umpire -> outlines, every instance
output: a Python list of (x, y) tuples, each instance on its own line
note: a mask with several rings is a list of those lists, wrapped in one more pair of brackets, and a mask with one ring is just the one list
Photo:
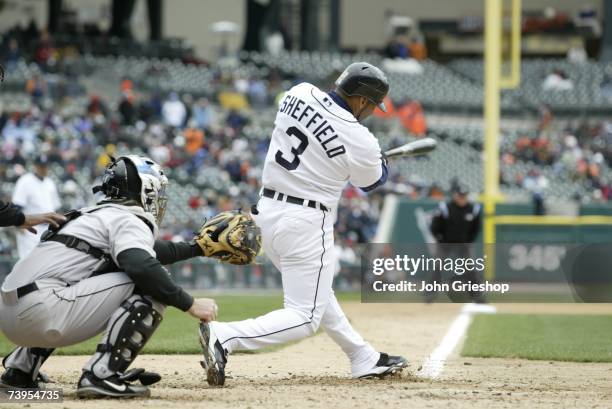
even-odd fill
[(48, 224), (56, 228), (60, 225), (57, 223), (62, 223), (66, 220), (64, 216), (53, 212), (49, 213), (25, 215), (22, 211), (20, 206), (0, 200), (0, 227), (14, 226), (23, 228), (35, 234), (36, 230), (32, 227), (41, 224)]
[[(481, 204), (469, 202), (469, 189), (460, 182), (454, 182), (451, 188), (452, 198), (450, 202), (440, 202), (439, 207), (432, 220), (430, 229), (438, 244), (437, 249), (437, 257), (446, 258), (468, 258), (473, 257), (473, 243), (478, 235), (481, 227)], [(476, 283), (482, 282), (476, 271), (466, 271), (463, 275), (459, 276), (461, 281)], [(469, 291), (469, 297), (472, 301), (481, 303), (485, 302), (484, 293)], [(466, 301), (466, 294), (448, 293), (452, 300), (461, 302)], [(442, 273), (438, 271), (432, 274), (431, 281), (442, 281)], [(435, 297), (435, 293), (426, 293), (426, 302), (432, 302)], [(453, 279), (457, 280), (457, 276), (453, 274)]]

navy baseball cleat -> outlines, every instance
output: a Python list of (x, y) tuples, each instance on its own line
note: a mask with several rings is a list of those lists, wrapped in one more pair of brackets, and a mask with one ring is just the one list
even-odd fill
[(78, 383), (76, 392), (77, 398), (105, 398), (109, 397), (122, 398), (150, 397), (150, 389), (144, 385), (133, 384), (123, 379), (121, 375), (117, 374), (105, 379), (101, 379), (97, 377), (90, 371), (84, 371)]
[(376, 377), (381, 378), (388, 375), (400, 372), (408, 365), (407, 361), (404, 357), (398, 356), (391, 356), (385, 353), (380, 353), (380, 357), (376, 364), (372, 368), (354, 373), (352, 374), (353, 378), (369, 378)]
[(211, 326), (207, 323), (201, 322), (199, 326), (199, 338), (203, 351), (203, 359), (200, 363), (206, 372), (208, 384), (212, 386), (223, 386), (225, 381), (225, 365), (227, 361), (227, 355), (225, 351), (212, 330)]
[(0, 378), (0, 389), (20, 389), (25, 388), (40, 389), (44, 389), (46, 383), (51, 383), (48, 377), (42, 373), (38, 373), (36, 379), (32, 380), (30, 374), (15, 368), (7, 368)]

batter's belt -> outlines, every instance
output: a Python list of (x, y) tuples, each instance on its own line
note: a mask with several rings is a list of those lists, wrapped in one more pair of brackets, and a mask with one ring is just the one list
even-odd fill
[(323, 211), (330, 211), (327, 207), (321, 203), (313, 200), (305, 199), (289, 195), (264, 187), (262, 195), (265, 197), (280, 201), (285, 201), (294, 204), (322, 210)]

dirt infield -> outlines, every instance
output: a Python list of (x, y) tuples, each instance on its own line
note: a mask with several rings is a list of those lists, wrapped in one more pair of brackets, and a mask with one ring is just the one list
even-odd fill
[[(324, 333), (277, 351), (263, 354), (243, 354), (230, 356), (227, 386), (221, 389), (208, 387), (197, 356), (169, 356), (151, 355), (139, 357), (136, 365), (161, 372), (163, 380), (152, 389), (152, 398), (136, 402), (100, 400), (83, 402), (75, 399), (74, 386), (86, 357), (51, 357), (44, 370), (66, 391), (64, 403), (44, 406), (62, 408), (124, 408), (138, 406), (149, 408), (263, 408), (408, 408), (499, 408), (514, 407), (563, 408), (607, 407), (612, 398), (612, 364), (591, 364), (517, 360), (460, 358), (456, 351), (437, 380), (418, 379), (414, 373), (437, 345), (462, 306), (456, 305), (385, 305), (344, 303), (345, 310), (357, 329), (380, 350), (405, 355), (412, 362), (409, 370), (400, 377), (383, 380), (353, 380), (349, 378), (349, 364), (341, 351)], [(499, 306), (503, 312), (578, 313), (612, 313), (610, 305), (547, 305), (542, 306), (508, 305)]]

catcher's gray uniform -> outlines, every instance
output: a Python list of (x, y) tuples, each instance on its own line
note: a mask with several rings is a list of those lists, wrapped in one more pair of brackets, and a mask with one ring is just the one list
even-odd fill
[[(150, 297), (134, 294), (135, 285), (128, 275), (122, 272), (113, 272), (92, 276), (100, 263), (99, 259), (58, 242), (41, 242), (29, 256), (17, 263), (2, 285), (2, 303), (0, 307), (0, 327), (9, 339), (20, 346), (3, 360), (4, 367), (19, 369), (36, 377), (41, 365), (54, 348), (74, 344), (87, 339), (107, 329), (97, 352), (84, 367), (102, 379), (118, 371), (117, 366), (109, 370), (110, 358), (130, 362), (139, 348), (120, 347), (121, 358), (113, 354), (103, 345), (115, 345), (120, 331), (134, 339), (127, 340), (135, 345), (144, 344), (161, 319), (164, 306)], [(61, 229), (61, 233), (76, 236), (106, 253), (117, 263), (117, 256), (123, 251), (136, 248), (144, 250), (155, 257), (154, 245), (157, 232), (155, 219), (138, 206), (129, 206), (106, 204), (81, 210), (84, 214)], [(135, 310), (141, 311), (145, 316), (138, 331), (126, 332), (123, 323)], [(30, 283), (36, 283), (38, 290), (17, 299), (15, 292), (19, 288)]]

